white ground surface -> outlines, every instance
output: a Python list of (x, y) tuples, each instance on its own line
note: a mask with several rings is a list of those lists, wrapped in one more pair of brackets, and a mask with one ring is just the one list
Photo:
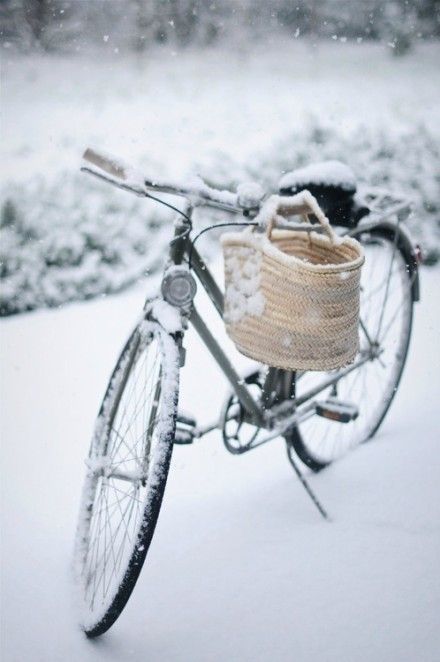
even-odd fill
[[(242, 662), (246, 661), (297, 662), (436, 662), (440, 651), (440, 583), (439, 579), (440, 531), (438, 403), (440, 392), (438, 269), (423, 272), (423, 303), (417, 307), (413, 342), (408, 365), (398, 397), (376, 441), (359, 449), (310, 482), (333, 516), (332, 524), (322, 521), (306, 497), (287, 462), (281, 440), (240, 458), (226, 454), (217, 432), (195, 446), (176, 448), (167, 494), (151, 552), (132, 599), (116, 627), (98, 641), (87, 641), (76, 625), (69, 569), (84, 457), (99, 400), (115, 356), (141, 306), (144, 286), (108, 299), (8, 319), (2, 323), (2, 435), (3, 499), (2, 658), (5, 662), (129, 660), (135, 662)], [(208, 420), (217, 413), (224, 391), (224, 383), (195, 337), (188, 335), (188, 364), (183, 373), (182, 406)]]

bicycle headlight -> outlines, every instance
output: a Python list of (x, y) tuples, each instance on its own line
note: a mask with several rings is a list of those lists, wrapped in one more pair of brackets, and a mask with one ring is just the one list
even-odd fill
[(161, 287), (162, 295), (165, 301), (172, 305), (177, 307), (186, 306), (190, 304), (194, 298), (197, 289), (195, 280), (189, 271), (184, 267), (172, 267), (165, 275)]

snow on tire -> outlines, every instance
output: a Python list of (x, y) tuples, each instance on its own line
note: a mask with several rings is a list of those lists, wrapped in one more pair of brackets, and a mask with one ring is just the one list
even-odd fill
[(133, 332), (122, 351), (111, 378), (99, 412), (86, 465), (87, 469), (83, 491), (76, 537), (75, 563), (76, 589), (80, 612), (80, 623), (86, 634), (92, 637), (104, 633), (117, 619), (125, 606), (137, 580), (151, 542), (162, 501), (172, 452), (178, 396), (178, 349), (174, 339), (155, 322), (142, 322)]

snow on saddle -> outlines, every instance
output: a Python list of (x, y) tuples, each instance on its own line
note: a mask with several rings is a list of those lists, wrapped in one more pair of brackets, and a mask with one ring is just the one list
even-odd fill
[(360, 205), (355, 198), (356, 188), (356, 178), (350, 167), (339, 161), (334, 160), (311, 164), (285, 174), (279, 181), (279, 194), (290, 196), (307, 189), (315, 198), (329, 220), (333, 224), (348, 227), (355, 227), (360, 219), (369, 213), (369, 209), (364, 205)]

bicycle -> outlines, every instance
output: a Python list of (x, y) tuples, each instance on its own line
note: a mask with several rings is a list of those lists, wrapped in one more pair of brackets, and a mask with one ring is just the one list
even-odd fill
[[(297, 460), (313, 471), (319, 471), (357, 445), (371, 438), (380, 426), (394, 398), (405, 365), (411, 334), (414, 301), (419, 301), (418, 253), (402, 224), (409, 212), (409, 203), (379, 191), (366, 191), (361, 204), (350, 199), (344, 231), (362, 242), (366, 257), (361, 283), (360, 350), (353, 364), (327, 373), (288, 371), (261, 365), (242, 378), (195, 307), (196, 277), (221, 317), (223, 310), (223, 293), (194, 244), (206, 228), (192, 239), (192, 213), (196, 207), (209, 207), (242, 217), (238, 223), (220, 223), (216, 226), (254, 223), (265, 196), (255, 187), (235, 193), (213, 189), (198, 178), (189, 184), (148, 179), (117, 160), (86, 150), (84, 171), (129, 192), (161, 202), (176, 211), (174, 231), (158, 297), (146, 301), (141, 317), (122, 350), (112, 374), (100, 408), (88, 458), (76, 540), (76, 570), (82, 607), (81, 626), (89, 638), (101, 635), (111, 627), (124, 609), (136, 582), (150, 546), (162, 501), (174, 444), (188, 444), (214, 430), (221, 429), (225, 447), (233, 454), (245, 453), (281, 436), (286, 440), (288, 459), (323, 516), (327, 514), (311, 490)], [(194, 418), (178, 414), (179, 368), (185, 363), (184, 332), (191, 323), (232, 386), (218, 420), (199, 428)], [(182, 210), (151, 194), (170, 194), (185, 199)], [(287, 221), (285, 226), (309, 232), (317, 228), (313, 223), (298, 225)]]

